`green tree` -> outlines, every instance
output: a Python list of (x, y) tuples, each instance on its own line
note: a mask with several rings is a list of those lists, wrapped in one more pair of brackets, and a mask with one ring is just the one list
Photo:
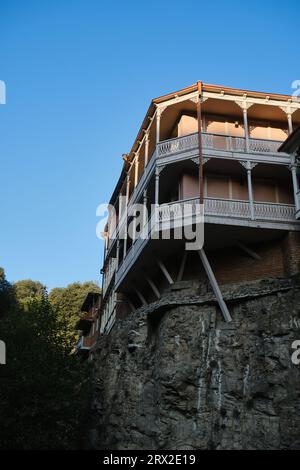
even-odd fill
[(15, 282), (13, 286), (14, 288), (17, 301), (26, 309), (27, 305), (34, 299), (41, 299), (45, 295), (46, 291), (46, 287), (39, 282), (28, 279), (26, 280), (22, 280)]
[(90, 292), (100, 292), (99, 286), (90, 280), (89, 282), (81, 283), (78, 282), (70, 284), (65, 288), (53, 288), (49, 295), (49, 301), (57, 313), (59, 319), (65, 326), (66, 336), (71, 343), (75, 344), (78, 337), (76, 330), (76, 324), (78, 320), (78, 314), (86, 296)]
[(1, 418), (0, 435), (0, 449), (73, 449), (79, 447), (83, 421), (89, 392), (89, 365), (78, 360), (76, 356), (70, 354), (70, 343), (65, 333), (65, 324), (61, 323), (46, 295), (28, 302), (26, 309), (13, 309), (9, 315), (5, 315), (1, 322), (1, 339), (5, 341), (7, 352), (7, 364), (0, 367), (0, 414)]
[(0, 267), (0, 318), (10, 310), (15, 307), (15, 295), (14, 290), (12, 286), (6, 279), (4, 269)]
[(73, 284), (64, 289), (54, 289), (51, 296), (53, 301), (50, 302), (45, 288), (41, 283), (27, 280), (18, 282), (12, 286), (5, 278), (4, 270), (0, 268), (0, 305), (1, 321), (0, 326), (1, 338), (6, 344), (6, 365), (0, 366), (0, 449), (75, 449), (80, 447), (83, 440), (86, 412), (89, 400), (90, 380), (90, 364), (79, 360), (71, 351), (74, 347), (74, 339), (73, 322), (87, 292), (99, 289), (94, 283)]

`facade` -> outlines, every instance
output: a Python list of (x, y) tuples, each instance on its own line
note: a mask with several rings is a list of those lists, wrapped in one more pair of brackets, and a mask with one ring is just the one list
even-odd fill
[(101, 294), (91, 292), (87, 294), (80, 311), (80, 317), (76, 325), (76, 330), (80, 330), (80, 336), (78, 342), (76, 346), (76, 352), (84, 358), (87, 359), (91, 356), (95, 347), (99, 336), (100, 318)]
[[(295, 97), (234, 89), (199, 82), (189, 87), (153, 100), (129, 153), (123, 156), (124, 162), (120, 177), (109, 202), (114, 208), (108, 221), (105, 242), (103, 273), (103, 300), (101, 308), (101, 334), (108, 334), (117, 318), (121, 318), (141, 306), (159, 300), (165, 288), (176, 288), (176, 282), (206, 276), (217, 297), (225, 319), (230, 320), (230, 315), (222, 299), (221, 289), (224, 284), (290, 275), (294, 273), (300, 253), (299, 166), (295, 151), (281, 145), (300, 123), (300, 101)], [(197, 207), (200, 201), (204, 220), (204, 250), (186, 251), (186, 240), (177, 238), (161, 239), (165, 224), (172, 229), (178, 227), (177, 216), (185, 204)], [(158, 237), (126, 236), (127, 229), (133, 226), (134, 235), (146, 226), (146, 231), (158, 233)], [(136, 203), (147, 209), (140, 219), (132, 209)], [(190, 221), (191, 227), (195, 220), (193, 211)]]

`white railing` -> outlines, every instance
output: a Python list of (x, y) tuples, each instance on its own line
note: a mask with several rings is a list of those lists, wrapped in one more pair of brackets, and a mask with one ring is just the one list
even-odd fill
[[(204, 149), (223, 150), (241, 152), (246, 152), (246, 139), (243, 137), (235, 137), (226, 135), (206, 133), (202, 132), (202, 145)], [(198, 148), (198, 137), (197, 133), (168, 140), (158, 143), (157, 150), (157, 154), (158, 158), (194, 149)], [(249, 138), (249, 152), (254, 153), (270, 153), (277, 154), (278, 149), (282, 142), (278, 141), (263, 139), (255, 139)]]
[(204, 203), (204, 207), (205, 215), (215, 215), (231, 217), (246, 218), (250, 218), (251, 216), (250, 209), (250, 205), (248, 201), (236, 200), (230, 200), (219, 198), (205, 198)]
[(195, 148), (198, 146), (198, 134), (192, 134), (185, 136), (167, 140), (159, 143), (157, 148), (158, 152), (158, 158), (169, 154), (172, 154)]
[[(251, 219), (250, 201), (238, 200), (232, 200), (220, 198), (204, 198), (204, 215), (212, 215), (216, 216), (238, 218), (247, 219)], [(275, 221), (287, 221), (291, 222), (295, 221), (295, 205), (276, 203), (254, 202), (253, 206), (254, 210), (254, 218), (258, 220)], [(187, 214), (186, 209), (191, 214), (199, 213), (199, 198), (192, 198), (192, 199), (161, 205), (159, 208), (159, 222), (180, 219)]]
[[(229, 200), (218, 198), (205, 198), (205, 215), (214, 215), (230, 217), (245, 218), (251, 219), (250, 204), (248, 201), (236, 200)], [(287, 221), (291, 222), (295, 221), (295, 205), (276, 203), (254, 202), (253, 206), (254, 210), (254, 218), (258, 220), (275, 221), (280, 221), (284, 222)]]
[(180, 220), (184, 224), (185, 219), (186, 221), (191, 216), (197, 216), (202, 214), (201, 207), (199, 201), (199, 197), (193, 198), (186, 200), (178, 201), (170, 203), (166, 203), (159, 206), (158, 213), (158, 221), (163, 222), (171, 220)]
[[(147, 224), (147, 231), (148, 237), (138, 238), (134, 241), (128, 250), (124, 259), (119, 266), (115, 276), (115, 283), (118, 284), (137, 260), (145, 245), (151, 237), (152, 233), (157, 231), (164, 226), (164, 222), (180, 220), (184, 224), (183, 214), (186, 215), (186, 206), (190, 215), (196, 215), (200, 214), (201, 218), (197, 220), (202, 221), (202, 209), (199, 203), (199, 198), (192, 198), (185, 200), (159, 205), (158, 215), (154, 214), (151, 216)], [(230, 219), (243, 220), (247, 219), (252, 222), (250, 205), (249, 201), (239, 200), (232, 200), (220, 198), (212, 198), (206, 197), (204, 200), (204, 221), (207, 216), (221, 217)], [(288, 222), (292, 223), (296, 221), (295, 216), (295, 205), (277, 203), (253, 202), (254, 220), (268, 222)], [(192, 218), (189, 223), (193, 223), (195, 219)]]
[(267, 220), (274, 221), (295, 221), (295, 205), (286, 204), (272, 203), (254, 202), (254, 214), (257, 219)]

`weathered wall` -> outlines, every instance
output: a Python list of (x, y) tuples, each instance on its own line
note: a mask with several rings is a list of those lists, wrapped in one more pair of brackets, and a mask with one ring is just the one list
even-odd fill
[(92, 409), (93, 423), (90, 436), (91, 447), (111, 449), (276, 449), (286, 448), (300, 449), (300, 367), (291, 363), (291, 344), (296, 339), (300, 339), (300, 291), (296, 280), (278, 279), (222, 288), (233, 318), (233, 323), (224, 323), (209, 290), (194, 283), (184, 282), (173, 286), (160, 301), (138, 310), (125, 320), (119, 321), (109, 336), (102, 338), (95, 358), (95, 396)]

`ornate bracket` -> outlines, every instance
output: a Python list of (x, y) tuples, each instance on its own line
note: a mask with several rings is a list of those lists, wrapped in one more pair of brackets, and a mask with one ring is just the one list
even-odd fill
[(157, 165), (155, 171), (155, 175), (158, 176), (159, 176), (162, 171), (163, 171), (166, 166), (167, 165)]
[[(199, 165), (200, 162), (198, 157), (193, 157), (195, 158), (191, 158), (190, 160), (197, 165)], [(207, 163), (210, 159), (210, 157), (203, 157), (202, 159), (203, 165)]]
[(165, 110), (168, 107), (166, 106), (160, 106), (162, 107), (157, 106), (157, 117), (159, 120), (162, 114)]
[(259, 163), (250, 162), (252, 161), (239, 161), (239, 162), (246, 170), (250, 170), (250, 171)]
[[(198, 103), (198, 99), (199, 99), (197, 95), (196, 97), (190, 98), (189, 101), (191, 101), (196, 104)], [(203, 97), (202, 95), (201, 99), (201, 103), (203, 103), (207, 100), (209, 99), (207, 97)]]
[(280, 109), (285, 113), (288, 115), (292, 115), (296, 110), (297, 112), (297, 108), (293, 108), (290, 106), (280, 106)]
[(248, 101), (247, 102), (245, 98), (243, 101), (235, 101), (235, 102), (238, 106), (244, 110), (248, 110), (251, 106), (253, 106), (254, 103), (252, 103)]

